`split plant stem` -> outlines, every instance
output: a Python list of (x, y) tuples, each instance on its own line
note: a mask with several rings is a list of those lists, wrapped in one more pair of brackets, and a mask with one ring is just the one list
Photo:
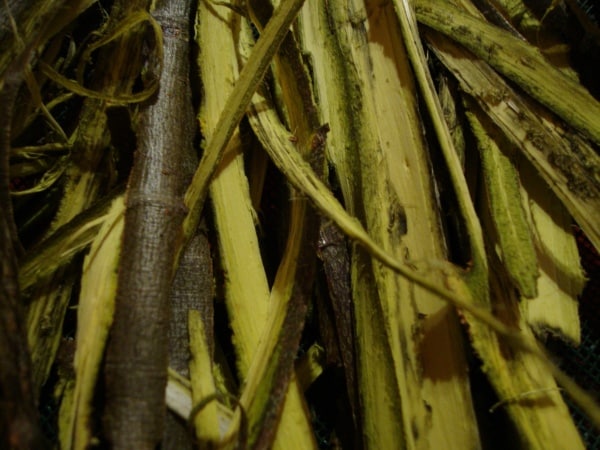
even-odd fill
[[(259, 38), (247, 63), (243, 68), (221, 114), (213, 136), (206, 148), (202, 159), (195, 173), (191, 184), (186, 193), (184, 202), (189, 211), (184, 221), (184, 240), (187, 241), (196, 228), (199, 221), (200, 214), (208, 191), (208, 187), (226, 146), (246, 111), (253, 95), (264, 76), (278, 48), (305, 0), (288, 0), (282, 2), (276, 10)], [(180, 243), (178, 253), (184, 244)]]

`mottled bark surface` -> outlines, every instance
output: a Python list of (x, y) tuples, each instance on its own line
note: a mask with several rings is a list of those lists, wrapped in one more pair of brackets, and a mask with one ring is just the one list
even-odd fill
[(213, 295), (214, 294), (212, 264), (208, 239), (201, 231), (189, 243), (182, 255), (179, 267), (176, 274), (171, 293), (171, 303), (172, 311), (169, 332), (169, 366), (185, 377), (189, 377), (189, 365), (190, 355), (189, 346), (188, 315), (190, 309), (199, 310), (203, 317), (209, 345), (212, 350), (213, 342), (212, 336), (214, 320)]
[(162, 26), (164, 37), (164, 62), (159, 91), (154, 100), (142, 110), (137, 128), (138, 145), (129, 182), (121, 263), (117, 293), (115, 317), (107, 352), (105, 372), (106, 380), (105, 436), (113, 448), (132, 449), (154, 449), (163, 437), (165, 411), (164, 400), (168, 359), (169, 296), (173, 275), (172, 270), (177, 240), (185, 213), (182, 198), (185, 181), (182, 176), (181, 169), (193, 141), (194, 125), (188, 76), (188, 28), (189, 2), (165, 1), (159, 4), (153, 15)]
[[(209, 242), (205, 235), (199, 232), (190, 242), (182, 254), (179, 266), (173, 284), (170, 301), (172, 310), (169, 331), (169, 366), (180, 374), (189, 378), (189, 366), (190, 356), (188, 324), (188, 314), (191, 309), (199, 310), (202, 315), (209, 345), (213, 349), (213, 330), (214, 314), (213, 301), (214, 285)], [(186, 422), (169, 410), (166, 419), (162, 450), (180, 450), (193, 448), (192, 436)]]

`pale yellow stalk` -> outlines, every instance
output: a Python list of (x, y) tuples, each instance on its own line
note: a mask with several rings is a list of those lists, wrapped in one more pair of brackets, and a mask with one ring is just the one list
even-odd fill
[[(238, 136), (229, 144), (225, 157), (211, 186), (210, 191), (220, 247), (221, 263), (226, 274), (225, 287), (226, 299), (237, 357), (239, 373), (245, 378), (268, 320), (270, 291), (262, 263), (254, 221), (254, 215), (241, 153), (241, 144)], [(200, 122), (206, 138), (210, 139), (220, 113), (239, 73), (233, 38), (234, 27), (239, 27), (237, 15), (224, 6), (211, 7), (202, 3), (199, 6), (199, 16), (197, 31), (199, 40), (208, 44), (201, 46), (199, 65), (205, 93), (200, 114)], [(315, 447), (311, 428), (299, 389), (292, 381), (273, 448), (308, 449)], [(215, 15), (216, 10), (221, 16)]]
[(206, 333), (200, 311), (190, 310), (188, 317), (188, 324), (190, 340), (190, 352), (192, 357), (190, 363), (190, 376), (192, 400), (195, 409), (191, 411), (194, 428), (201, 448), (214, 448), (220, 444), (227, 431), (229, 424), (220, 417), (218, 405), (220, 399), (214, 395), (218, 394), (212, 372), (212, 364), (210, 352), (205, 338)]
[(520, 305), (524, 317), (538, 335), (554, 334), (573, 344), (579, 345), (581, 337), (578, 295), (582, 292), (585, 282), (585, 277), (581, 266), (580, 257), (572, 228), (572, 219), (564, 207), (527, 161), (519, 161), (523, 196), (525, 208), (529, 211), (528, 216), (533, 233), (540, 271), (540, 277), (537, 282), (538, 295), (534, 298), (521, 301)]
[(67, 450), (71, 449), (84, 450), (92, 443), (92, 415), (94, 411), (93, 402), (96, 385), (110, 326), (113, 318), (121, 240), (124, 222), (124, 199), (121, 195), (113, 203), (84, 261), (82, 274), (77, 317), (78, 324), (76, 336), (77, 348), (74, 359), (75, 377), (75, 387), (71, 398), (66, 398), (61, 405), (59, 424), (59, 433), (61, 448)]
[(511, 141), (532, 163), (538, 172), (565, 206), (595, 246), (600, 249), (600, 191), (593, 168), (600, 165), (600, 158), (596, 152), (580, 138), (570, 135), (561, 127), (556, 125), (548, 126), (548, 112), (525, 101), (492, 69), (488, 65), (457, 45), (438, 34), (427, 32), (426, 36), (440, 60), (450, 69), (459, 82), (463, 90), (475, 98), (486, 113)]
[[(318, 93), (325, 120), (331, 123), (331, 144), (328, 149), (340, 177), (347, 208), (365, 223), (369, 234), (388, 252), (398, 258), (427, 267), (429, 262), (443, 260), (445, 256), (425, 144), (422, 135), (414, 84), (393, 9), (368, 2), (351, 2), (349, 7), (330, 6), (330, 20), (337, 24), (335, 37), (329, 38), (322, 5), (310, 2), (303, 21), (305, 45), (312, 54)], [(364, 410), (365, 444), (370, 448), (383, 448), (395, 442), (408, 448), (469, 448), (477, 445), (478, 437), (471, 406), (462, 345), (456, 317), (439, 299), (369, 260), (357, 249), (353, 264), (353, 292), (356, 308), (360, 387)], [(376, 385), (387, 384), (387, 390), (372, 389), (373, 377), (377, 377)], [(381, 348), (381, 353), (373, 354), (370, 348)], [(453, 375), (439, 377), (434, 374), (446, 372)], [(423, 322), (418, 321), (417, 314), (422, 314)]]

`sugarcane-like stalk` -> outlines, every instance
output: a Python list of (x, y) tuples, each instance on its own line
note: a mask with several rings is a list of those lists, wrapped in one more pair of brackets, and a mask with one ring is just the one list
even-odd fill
[[(114, 448), (154, 448), (162, 438), (165, 412), (164, 394), (167, 378), (168, 355), (169, 299), (175, 254), (175, 245), (185, 213), (182, 196), (185, 185), (181, 170), (193, 142), (194, 124), (188, 75), (188, 48), (186, 36), (189, 29), (189, 2), (164, 1), (159, 3), (153, 14), (164, 30), (164, 67), (157, 96), (143, 106), (137, 125), (137, 149), (126, 195), (125, 221), (114, 320), (107, 349), (105, 368), (106, 397), (105, 416), (106, 438)], [(152, 71), (157, 61), (150, 61)], [(159, 48), (163, 44), (160, 39), (156, 44)]]

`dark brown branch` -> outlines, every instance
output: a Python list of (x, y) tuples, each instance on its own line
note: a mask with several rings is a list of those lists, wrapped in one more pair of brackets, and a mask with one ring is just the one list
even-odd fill
[(186, 1), (168, 0), (160, 3), (153, 15), (162, 26), (164, 37), (164, 66), (157, 98), (141, 112), (137, 130), (138, 146), (129, 183), (115, 316), (107, 351), (105, 372), (106, 384), (105, 434), (112, 447), (118, 449), (154, 449), (162, 439), (165, 413), (164, 397), (167, 374), (168, 352), (169, 297), (176, 243), (185, 213), (182, 197), (185, 182), (181, 172), (185, 155), (192, 145), (194, 132), (194, 120), (189, 82), (188, 32), (190, 3)]
[[(105, 165), (110, 159), (107, 152), (110, 136), (107, 121), (106, 111), (109, 105), (103, 100), (89, 97), (84, 100), (77, 122), (77, 129), (73, 136), (74, 140), (64, 178), (64, 189), (57, 212), (53, 220), (52, 228), (64, 226), (84, 210), (92, 206), (107, 188), (111, 178)], [(64, 320), (75, 278), (68, 267), (56, 267), (49, 277), (32, 291), (27, 313), (28, 334), (32, 357), (34, 386), (39, 390), (49, 375), (60, 342)], [(104, 93), (108, 97), (130, 93), (141, 70), (143, 38), (147, 29), (142, 26), (130, 27), (122, 37), (98, 49), (95, 61), (96, 69), (90, 73), (90, 84), (93, 90)], [(145, 7), (149, 0), (121, 0), (113, 3), (106, 31), (110, 35), (111, 31), (120, 26), (122, 19), (133, 12)], [(69, 9), (63, 11), (66, 17), (74, 12)], [(65, 17), (58, 15), (56, 21), (60, 22)], [(68, 5), (75, 7), (80, 1)]]
[[(327, 219), (321, 219), (318, 244), (318, 255), (322, 262), (327, 282), (334, 331), (335, 339), (334, 345), (338, 349), (340, 361), (343, 366), (347, 392), (351, 410), (351, 416), (355, 429), (357, 429), (358, 399), (356, 371), (354, 356), (355, 352), (355, 334), (350, 273), (350, 257), (345, 236), (337, 226)], [(358, 443), (358, 437), (354, 438)], [(327, 360), (331, 360), (328, 355)]]
[(20, 84), (20, 70), (16, 68), (4, 80), (3, 89), (0, 93), (0, 212), (0, 278), (0, 447), (8, 449), (20, 449), (43, 448), (43, 439), (38, 426), (36, 402), (32, 388), (30, 355), (23, 327), (23, 313), (19, 300), (17, 251), (19, 244), (16, 235), (16, 229), (13, 218), (9, 187), (10, 178), (9, 161), (12, 112), (17, 91)]

